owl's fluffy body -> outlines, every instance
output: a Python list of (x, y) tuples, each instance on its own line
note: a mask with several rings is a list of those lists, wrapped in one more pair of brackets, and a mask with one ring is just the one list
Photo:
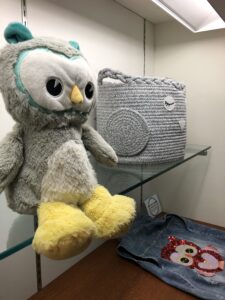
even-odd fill
[[(63, 186), (67, 186), (67, 192), (73, 197), (74, 205), (76, 200), (75, 189), (77, 195), (82, 194), (87, 199), (94, 187), (97, 183), (90, 163), (86, 169), (84, 162), (88, 163), (88, 158), (81, 137), (81, 128), (72, 128), (47, 129), (39, 131), (35, 131), (27, 129), (18, 131), (21, 135), (19, 138), (23, 141), (23, 153), (24, 161), (14, 181), (7, 187), (6, 191), (9, 207), (20, 213), (34, 214), (41, 198), (42, 184), (43, 178), (45, 175), (45, 193), (42, 200), (46, 200), (46, 193), (50, 194), (50, 190), (46, 191), (46, 187), (52, 190), (54, 182), (56, 183), (55, 190), (63, 191)], [(50, 176), (53, 168), (55, 177), (47, 180)], [(52, 191), (52, 198), (48, 200), (58, 200)], [(71, 146), (69, 148), (68, 141), (75, 152), (71, 154)], [(65, 195), (61, 195), (61, 199), (67, 200)], [(69, 186), (75, 190), (72, 195)]]
[[(48, 60), (52, 60), (53, 65), (48, 66), (50, 74), (55, 72), (62, 76), (67, 74), (69, 69), (70, 63), (73, 68), (73, 61), (82, 61), (84, 59), (80, 51), (74, 48), (67, 42), (61, 40), (48, 38), (34, 38), (20, 43), (7, 45), (0, 51), (0, 88), (2, 92), (6, 107), (8, 111), (17, 123), (8, 142), (7, 149), (14, 149), (18, 160), (13, 166), (13, 175), (8, 180), (9, 186), (5, 185), (9, 207), (20, 213), (34, 214), (42, 196), (42, 184), (43, 178), (47, 173), (49, 177), (50, 171), (48, 172), (48, 163), (53, 161), (54, 154), (61, 149), (65, 149), (64, 144), (70, 141), (73, 145), (74, 149), (78, 146), (79, 150), (84, 152), (84, 156), (88, 162), (86, 151), (82, 141), (82, 124), (87, 120), (88, 114), (75, 109), (68, 111), (63, 111), (58, 114), (54, 112), (54, 108), (50, 113), (42, 110), (38, 107), (32, 106), (29, 102), (30, 92), (36, 92), (36, 96), (44, 103), (41, 99), (42, 94), (45, 98), (44, 87), (41, 87), (39, 94), (35, 82), (39, 83), (41, 74), (46, 75)], [(78, 157), (73, 158), (64, 150), (64, 161), (62, 155), (60, 164), (65, 167), (60, 173), (66, 172), (71, 181), (76, 189), (77, 195), (84, 194), (88, 197), (97, 183), (93, 170), (90, 164), (87, 166), (90, 168), (83, 169)], [(30, 51), (32, 55), (25, 58), (26, 60), (19, 71), (22, 79), (25, 83), (29, 85), (27, 90), (23, 91), (18, 85), (18, 80), (15, 68), (19, 60), (22, 53)], [(89, 68), (83, 68), (81, 63), (79, 72), (79, 78), (73, 78), (74, 82), (79, 82), (80, 85), (85, 84), (81, 81), (90, 80)], [(44, 57), (46, 61), (46, 67), (42, 62), (43, 67), (37, 67), (38, 62), (37, 58), (37, 54)], [(69, 164), (64, 164), (69, 158), (71, 171), (76, 166), (77, 175), (65, 169)], [(55, 174), (59, 181), (63, 182), (62, 174)], [(110, 149), (111, 154), (116, 157), (114, 151)], [(51, 162), (51, 169), (57, 168)], [(81, 177), (86, 177), (87, 181), (81, 180)], [(48, 181), (45, 181), (45, 187), (48, 186)], [(59, 65), (56, 65), (58, 55)], [(64, 187), (58, 185), (59, 190)], [(35, 86), (32, 89), (32, 80)], [(53, 180), (52, 178), (50, 185), (52, 187)], [(43, 49), (49, 50), (42, 53)], [(58, 101), (53, 99), (53, 103)], [(84, 157), (79, 158), (83, 161)], [(67, 72), (62, 71), (65, 68)], [(29, 58), (31, 62), (29, 65)], [(75, 196), (74, 201), (77, 200)]]
[(117, 236), (127, 228), (135, 216), (135, 208), (134, 201), (127, 197), (117, 195), (113, 197), (105, 188), (97, 186), (97, 178), (88, 158), (86, 150), (90, 151), (97, 160), (108, 165), (114, 165), (117, 161), (116, 154), (109, 144), (92, 128), (84, 124), (96, 100), (96, 84), (90, 68), (76, 44), (47, 38), (34, 38), (27, 28), (21, 24), (13, 23), (6, 28), (5, 34), (6, 40), (13, 44), (7, 45), (0, 53), (0, 88), (7, 109), (16, 122), (15, 128), (0, 144), (0, 192), (5, 189), (9, 207), (18, 213), (31, 214), (38, 214), (39, 225), (35, 233), (33, 244), (34, 249), (39, 253), (55, 259), (63, 259), (79, 253), (88, 245), (92, 237), (96, 236), (105, 238)]

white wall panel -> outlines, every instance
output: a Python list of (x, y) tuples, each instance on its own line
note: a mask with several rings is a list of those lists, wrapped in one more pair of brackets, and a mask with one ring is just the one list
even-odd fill
[(20, 251), (13, 255), (1, 261), (0, 262), (0, 300), (22, 300), (26, 299), (36, 292), (37, 288), (36, 287), (36, 277), (35, 260), (35, 256), (34, 251), (30, 248), (32, 247), (28, 247), (21, 251)]
[(40, 0), (42, 1), (28, 0), (28, 13), (29, 27), (35, 35), (53, 36), (62, 38), (66, 40), (76, 39), (81, 44), (81, 49), (96, 71), (107, 66), (122, 69), (127, 72), (143, 74), (143, 19), (132, 13), (111, 0), (99, 0), (87, 1), (89, 0), (76, 1), (68, 0), (48, 1)]
[(155, 72), (156, 76), (168, 76), (184, 82), (187, 87), (187, 110), (188, 130), (187, 134), (189, 143), (211, 145), (212, 149), (209, 156), (204, 158), (196, 158), (185, 166), (179, 168), (169, 173), (158, 180), (160, 182), (159, 189), (163, 195), (164, 207), (166, 211), (172, 211), (192, 218), (201, 220), (220, 225), (225, 227), (225, 186), (224, 182), (225, 174), (225, 162), (224, 158), (225, 140), (224, 136), (225, 130), (225, 57), (224, 53), (225, 45), (225, 30), (220, 30), (195, 34), (189, 31), (179, 24), (175, 22), (156, 25)]
[[(68, 41), (74, 39), (78, 41), (84, 54), (95, 71), (96, 77), (99, 70), (106, 67), (114, 68), (132, 74), (143, 75), (143, 19), (111, 0), (94, 0), (90, 1), (86, 0), (79, 1), (65, 0), (54, 0), (50, 1), (42, 0), (37, 1), (33, 0), (28, 0), (28, 25), (34, 35), (47, 36), (62, 38)], [(89, 121), (90, 123), (94, 124), (94, 114), (92, 114)]]
[(155, 25), (148, 21), (146, 21), (145, 36), (145, 75), (148, 76), (154, 76), (154, 72), (155, 56)]
[[(36, 291), (35, 264), (34, 252), (29, 247), (1, 261), (0, 262), (0, 300), (23, 300), (25, 299)], [(33, 226), (33, 222), (31, 218), (26, 216), (21, 216), (18, 214), (13, 212), (7, 207), (4, 192), (0, 196), (0, 251), (6, 250), (6, 248), (13, 246), (18, 241), (22, 240), (23, 236), (25, 238), (32, 235)], [(6, 1), (0, 0), (0, 9), (1, 13), (0, 24), (0, 47), (3, 47), (6, 43), (3, 36), (4, 30), (8, 23), (15, 21), (21, 21), (21, 0), (8, 0)], [(10, 115), (6, 112), (1, 94), (0, 95), (0, 141), (10, 129), (14, 123)]]

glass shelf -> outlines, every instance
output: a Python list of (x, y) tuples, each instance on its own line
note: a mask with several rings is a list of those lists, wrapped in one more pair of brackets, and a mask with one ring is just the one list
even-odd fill
[(207, 155), (207, 151), (211, 148), (210, 146), (194, 145), (186, 145), (185, 155), (183, 159), (167, 163), (160, 164), (144, 165), (119, 165), (115, 167), (111, 168), (97, 163), (96, 161), (92, 161), (92, 165), (93, 165), (96, 171), (99, 183), (107, 187), (111, 193), (116, 194), (125, 194), (139, 186), (151, 180), (174, 168), (199, 155)]
[[(101, 165), (91, 158), (92, 163), (97, 175), (99, 183), (107, 187), (112, 194), (125, 194), (139, 186), (157, 177), (170, 170), (199, 155), (207, 155), (207, 151), (212, 147), (208, 146), (192, 145), (187, 145), (184, 158), (180, 160), (168, 163), (151, 165), (145, 165), (141, 166), (135, 165), (119, 165), (112, 168)], [(0, 260), (24, 248), (32, 243), (32, 239), (34, 227), (34, 219), (32, 216), (20, 215), (12, 211), (6, 207), (6, 200), (3, 192), (0, 196), (0, 209), (1, 213), (0, 222)]]

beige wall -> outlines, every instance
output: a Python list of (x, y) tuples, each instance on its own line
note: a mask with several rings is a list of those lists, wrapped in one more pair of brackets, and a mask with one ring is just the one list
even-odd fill
[(152, 189), (158, 191), (161, 197), (165, 211), (169, 211), (193, 218), (224, 226), (225, 226), (225, 111), (225, 30), (220, 30), (195, 34), (186, 29), (175, 21), (173, 22), (160, 24), (155, 27), (155, 56), (154, 73), (158, 76), (168, 76), (184, 82), (187, 87), (187, 95), (188, 143), (211, 145), (212, 149), (207, 157), (198, 157), (188, 163), (184, 166), (178, 168), (156, 180), (152, 185)]

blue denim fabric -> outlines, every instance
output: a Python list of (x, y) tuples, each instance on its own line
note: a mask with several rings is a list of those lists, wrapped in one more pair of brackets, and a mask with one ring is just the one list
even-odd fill
[(154, 219), (153, 220), (146, 216), (139, 217), (134, 223), (129, 233), (123, 237), (118, 247), (118, 254), (125, 258), (134, 261), (143, 268), (161, 279), (167, 283), (180, 289), (203, 299), (225, 300), (225, 270), (218, 272), (212, 277), (206, 277), (200, 274), (195, 270), (168, 260), (161, 257), (161, 251), (168, 243), (168, 236), (172, 235), (181, 240), (183, 239), (194, 243), (202, 248), (211, 245), (215, 247), (223, 258), (225, 258), (225, 232), (192, 221), (178, 216), (169, 214), (169, 215)]

